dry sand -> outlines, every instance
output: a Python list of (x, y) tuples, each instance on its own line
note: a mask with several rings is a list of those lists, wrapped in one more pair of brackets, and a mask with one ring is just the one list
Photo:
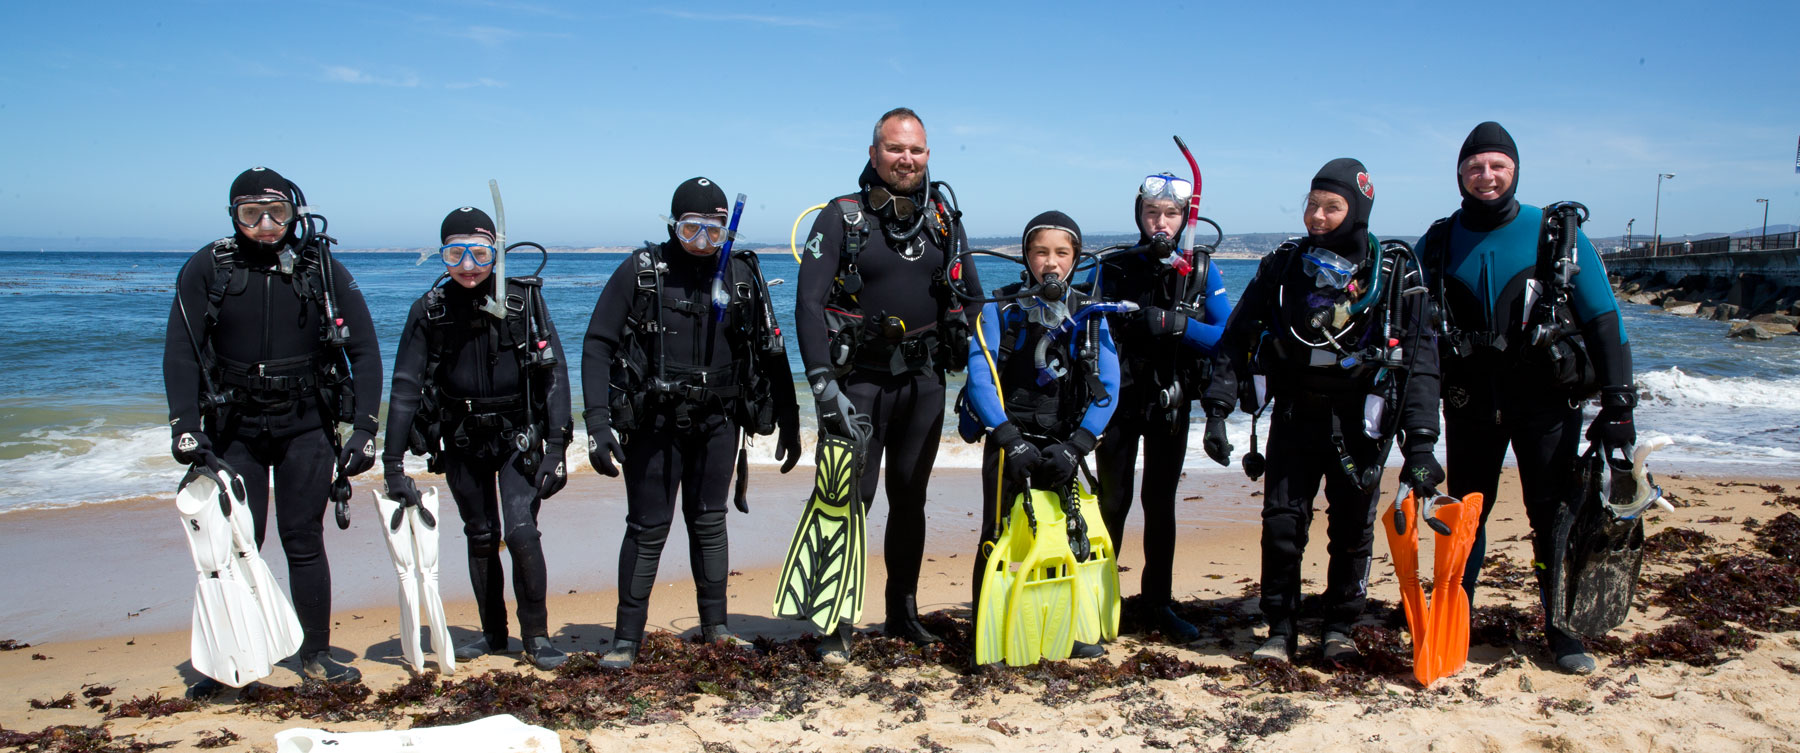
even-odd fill
[[(691, 713), (618, 715), (590, 729), (561, 729), (564, 750), (1041, 750), (1050, 751), (1175, 750), (1690, 751), (1800, 751), (1800, 633), (1760, 634), (1758, 646), (1709, 668), (1657, 661), (1626, 668), (1604, 655), (1597, 675), (1585, 678), (1557, 674), (1539, 645), (1477, 646), (1463, 671), (1422, 691), (1404, 670), (1387, 674), (1364, 692), (1277, 692), (1274, 682), (1242, 669), (1256, 634), (1235, 625), (1190, 647), (1169, 646), (1148, 635), (1124, 635), (1101, 662), (1124, 663), (1142, 650), (1225, 671), (1101, 688), (1064, 703), (1057, 688), (1007, 669), (1019, 690), (956, 696), (967, 670), (938, 664), (884, 671), (856, 663), (843, 670), (850, 682), (884, 680), (918, 695), (917, 707), (867, 693), (818, 699), (794, 715), (694, 693)], [(8, 594), (5, 625), (42, 626), (68, 593), (111, 604), (119, 616), (155, 600), (155, 610), (179, 616), (177, 628), (143, 632), (123, 616), (82, 636), (38, 641), (23, 633), (0, 634), (35, 645), (0, 653), (0, 727), (12, 732), (102, 723), (80, 691), (93, 684), (113, 687), (112, 703), (157, 693), (177, 697), (196, 676), (187, 665), (189, 584), (133, 590), (154, 568), (121, 564), (147, 559), (173, 568), (187, 559), (166, 510), (149, 503), (56, 516), (0, 517), (0, 564), (38, 563), (27, 572), (41, 587), (22, 598)], [(1175, 584), (1178, 597), (1213, 613), (1255, 603), (1243, 595), (1257, 575), (1259, 498), (1240, 475), (1190, 474), (1181, 488), (1185, 501)], [(616, 557), (621, 510), (602, 481), (584, 480), (548, 504), (567, 506), (563, 537), (547, 540), (552, 576), (551, 622), (557, 645), (574, 652), (603, 650), (616, 604), (597, 563)], [(379, 545), (330, 532), (340, 589), (370, 594), (368, 602), (338, 611), (332, 640), (340, 659), (355, 657), (369, 687), (379, 692), (404, 683), (410, 674), (399, 661), (391, 574)], [(734, 555), (768, 564), (738, 567), (731, 582), (732, 628), (785, 641), (803, 634), (801, 626), (768, 618), (775, 571), (761, 552), (784, 547), (798, 506), (781, 501), (805, 490), (804, 480), (758, 471), (758, 514), (770, 519), (753, 527), (733, 515)], [(933, 546), (923, 573), (922, 611), (944, 610), (966, 621), (971, 554), (955, 550), (973, 543), (973, 471), (940, 473), (933, 484)], [(1701, 529), (1726, 543), (1744, 540), (1746, 517), (1767, 521), (1784, 511), (1763, 483), (1797, 485), (1793, 482), (1687, 476), (1664, 478), (1664, 487), (1691, 506), (1652, 515), (1651, 533), (1674, 527)], [(384, 722), (284, 720), (224, 703), (166, 717), (109, 721), (111, 734), (193, 751), (201, 737), (225, 727), (243, 738), (224, 749), (271, 751), (274, 732), (296, 725), (344, 731), (381, 728)], [(1529, 562), (1528, 532), (1510, 471), (1491, 522), (1491, 551), (1515, 563)], [(692, 588), (668, 566), (652, 601), (651, 629), (694, 631)], [(96, 531), (136, 530), (124, 543), (89, 548), (96, 564), (46, 568), (42, 553), (96, 538)], [(1372, 596), (1388, 603), (1373, 606), (1367, 622), (1379, 625), (1398, 598), (1383, 536), (1377, 535)], [(493, 670), (542, 675), (510, 657), (487, 657), (459, 668), (453, 682)], [(1324, 580), (1324, 517), (1319, 515), (1304, 567), (1312, 591)], [(1663, 607), (1641, 605), (1615, 635), (1628, 637), (1666, 623)], [(446, 593), (467, 593), (458, 543), (446, 541)], [(1124, 543), (1124, 593), (1135, 594), (1142, 553), (1136, 533)], [(459, 641), (473, 634), (474, 605), (461, 600), (448, 607)], [(1480, 590), (1476, 604), (1532, 603), (1524, 588)], [(52, 700), (73, 692), (74, 709), (31, 709), (29, 700)], [(1301, 675), (1329, 681), (1333, 672), (1304, 659)], [(268, 682), (288, 686), (298, 680), (289, 661)], [(880, 598), (871, 598), (865, 625), (882, 622)], [(876, 558), (868, 579), (876, 595), (885, 573)], [(686, 563), (674, 536), (664, 563)], [(95, 569), (113, 573), (88, 585)], [(1661, 563), (1645, 574), (1678, 569)]]

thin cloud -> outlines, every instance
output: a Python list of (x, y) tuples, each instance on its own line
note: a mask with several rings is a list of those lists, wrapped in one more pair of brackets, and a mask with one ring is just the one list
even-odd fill
[(770, 26), (816, 28), (824, 29), (835, 28), (836, 24), (821, 19), (805, 17), (744, 14), (715, 14), (686, 11), (657, 9), (657, 13), (682, 20), (748, 23)]
[(479, 77), (473, 81), (461, 82), (454, 82), (445, 85), (445, 88), (454, 90), (474, 88), (505, 88), (507, 83), (486, 77)]
[(327, 81), (357, 85), (371, 85), (409, 88), (418, 86), (420, 82), (416, 75), (408, 73), (398, 78), (376, 76), (355, 68), (344, 66), (327, 66), (323, 72)]
[(462, 30), (451, 32), (451, 36), (470, 40), (484, 47), (495, 48), (518, 39), (524, 38), (527, 34), (519, 31), (500, 27), (486, 26), (472, 26)]

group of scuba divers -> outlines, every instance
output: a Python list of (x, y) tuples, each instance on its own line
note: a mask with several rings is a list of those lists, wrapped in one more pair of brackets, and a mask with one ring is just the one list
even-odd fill
[[(973, 572), (978, 664), (1099, 656), (1119, 629), (1117, 563), (1142, 443), (1143, 564), (1139, 623), (1180, 644), (1200, 637), (1172, 608), (1177, 495), (1194, 401), (1204, 413), (1203, 452), (1223, 466), (1232, 460), (1224, 422), (1233, 410), (1272, 415), (1266, 451), (1244, 454), (1243, 471), (1264, 479), (1260, 606), (1269, 633), (1252, 658), (1291, 660), (1298, 648), (1302, 559), (1321, 483), (1326, 501), (1329, 564), (1322, 604), (1324, 658), (1340, 662), (1359, 653), (1350, 629), (1365, 610), (1383, 464), (1397, 441), (1404, 511), (1467, 556), (1447, 573), (1440, 550), (1437, 598), (1460, 585), (1463, 642), (1505, 451), (1516, 457), (1546, 611), (1562, 577), (1552, 535), (1570, 514), (1585, 401), (1600, 401), (1586, 436), (1604, 457), (1635, 446), (1630, 351), (1600, 261), (1579, 227), (1586, 211), (1571, 202), (1542, 209), (1516, 201), (1519, 150), (1500, 124), (1483, 122), (1468, 135), (1455, 165), (1462, 208), (1431, 226), (1416, 247), (1369, 233), (1374, 185), (1360, 161), (1334, 158), (1314, 176), (1304, 202), (1306, 233), (1264, 257), (1234, 308), (1199, 228), (1200, 175), (1183, 144), (1194, 177), (1147, 176), (1135, 194), (1136, 244), (1090, 250), (1073, 218), (1051, 210), (1026, 223), (1020, 257), (969, 249), (953, 191), (929, 177), (926, 130), (917, 113), (898, 107), (878, 119), (858, 190), (825, 203), (802, 248), (795, 316), (798, 346), (816, 406), (818, 478), (782, 572), (775, 614), (816, 623), (823, 660), (842, 664), (862, 613), (864, 519), (886, 464), (885, 633), (922, 645), (939, 641), (917, 618), (928, 487), (945, 420), (946, 372), (969, 372), (955, 410), (965, 440), (985, 439), (981, 547)], [(163, 359), (176, 461), (230, 482), (263, 542), (273, 483), (276, 528), (288, 561), (300, 672), (307, 678), (354, 682), (360, 671), (330, 658), (330, 574), (321, 533), (328, 501), (344, 527), (351, 477), (384, 463), (383, 511), (433, 517), (436, 493), (421, 494), (401, 461), (410, 449), (442, 475), (462, 521), (482, 636), (453, 650), (455, 660), (510, 650), (501, 551), (509, 551), (524, 660), (549, 670), (567, 659), (549, 640), (539, 506), (565, 486), (573, 423), (567, 358), (536, 276), (505, 276), (506, 245), (504, 222), (470, 206), (451, 211), (439, 228), (445, 276), (410, 307), (395, 357), (385, 443), (376, 450), (382, 369), (374, 324), (350, 272), (332, 258), (324, 224), (293, 183), (260, 166), (237, 176), (229, 193), (235, 233), (198, 251), (180, 272)], [(674, 191), (665, 241), (633, 251), (604, 286), (583, 339), (581, 371), (589, 460), (599, 474), (623, 477), (629, 507), (620, 555), (617, 624), (602, 665), (630, 667), (644, 638), (648, 602), (679, 494), (696, 586), (701, 640), (742, 643), (727, 627), (727, 495), (745, 512), (745, 438), (774, 432), (784, 474), (801, 455), (798, 403), (769, 289), (752, 252), (730, 250), (740, 212), (713, 181), (694, 177)], [(1548, 649), (1563, 671), (1593, 670), (1580, 635), (1547, 618)], [(986, 293), (971, 260), (982, 253), (1023, 263), (1019, 281)], [(1472, 505), (1453, 533), (1443, 512), (1465, 498)], [(1388, 534), (1414, 534), (1397, 501)], [(208, 676), (189, 692), (207, 698), (224, 688)], [(1449, 475), (1433, 454), (1443, 435)]]

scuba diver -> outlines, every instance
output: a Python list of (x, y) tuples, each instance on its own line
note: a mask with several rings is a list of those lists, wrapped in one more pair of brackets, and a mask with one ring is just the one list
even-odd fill
[[(268, 168), (255, 167), (235, 177), (227, 197), (235, 234), (202, 247), (182, 267), (169, 317), (163, 364), (176, 462), (225, 470), (243, 479), (258, 549), (266, 536), (272, 470), (277, 530), (289, 568), (289, 586), (304, 635), (298, 654), (302, 676), (332, 682), (356, 682), (362, 673), (330, 657), (331, 575), (324, 545), (323, 520), (328, 499), (338, 502), (339, 527), (347, 527), (348, 478), (372, 468), (381, 388), (380, 349), (363, 296), (347, 269), (331, 257), (325, 218), (309, 212), (299, 187)], [(190, 699), (215, 697), (225, 686), (208, 676), (189, 688)], [(349, 440), (340, 442), (339, 424), (350, 424)]]
[[(1328, 567), (1324, 600), (1323, 655), (1328, 662), (1359, 655), (1349, 630), (1365, 608), (1381, 470), (1398, 434), (1407, 459), (1401, 478), (1418, 489), (1433, 489), (1444, 475), (1431, 453), (1438, 435), (1438, 376), (1436, 342), (1428, 326), (1429, 297), (1410, 249), (1398, 242), (1379, 243), (1367, 229), (1375, 191), (1365, 168), (1357, 159), (1334, 158), (1315, 174), (1305, 201), (1306, 237), (1286, 242), (1263, 258), (1231, 315), (1220, 346), (1219, 368), (1231, 368), (1245, 410), (1260, 417), (1268, 397), (1273, 399), (1262, 516), (1260, 607), (1270, 632), (1252, 659), (1290, 661), (1296, 649), (1296, 618), (1301, 599), (1301, 566), (1321, 479), (1327, 501)], [(1263, 457), (1252, 447), (1242, 464), (1252, 480), (1264, 471)], [(1232, 386), (1219, 379), (1207, 393), (1210, 400), (1229, 400)]]
[[(853, 440), (861, 449), (860, 498), (872, 504), (884, 459), (887, 468), (886, 491), (890, 507), (885, 536), (887, 633), (922, 645), (940, 640), (918, 622), (916, 594), (926, 531), (925, 506), (931, 471), (941, 442), (946, 372), (962, 369), (968, 354), (968, 330), (960, 299), (951, 286), (979, 293), (980, 285), (973, 265), (953, 266), (955, 252), (967, 244), (954, 194), (945, 183), (930, 181), (927, 169), (930, 153), (923, 123), (911, 109), (895, 108), (878, 119), (857, 191), (831, 200), (813, 223), (800, 268), (796, 310), (798, 347), (816, 403), (819, 433)], [(826, 659), (843, 655), (849, 630), (841, 628), (820, 644)], [(873, 430), (863, 431), (860, 419), (872, 420)]]
[[(977, 315), (975, 325), (980, 336), (971, 339), (966, 406), (989, 436), (983, 452), (983, 513), (980, 536), (985, 554), (974, 565), (973, 594), (979, 621), (1001, 617), (980, 615), (984, 610), (1008, 611), (1013, 589), (989, 589), (990, 603), (983, 600), (983, 578), (992, 556), (1005, 556), (1009, 547), (995, 546), (1003, 507), (1027, 488), (1057, 491), (1068, 508), (1077, 471), (1113, 415), (1119, 388), (1119, 362), (1104, 312), (1125, 306), (1097, 303), (1069, 283), (1082, 250), (1080, 227), (1063, 212), (1047, 211), (1031, 219), (1022, 236), (1024, 274), (1021, 281), (996, 290)], [(1070, 657), (1091, 658), (1104, 654), (1099, 644), (1074, 639)], [(1065, 602), (1055, 606), (1066, 611), (1074, 606)], [(1009, 628), (1024, 621), (1008, 621)]]
[(564, 452), (572, 437), (570, 390), (563, 350), (542, 295), (542, 279), (536, 275), (504, 277), (504, 240), (493, 218), (479, 208), (461, 207), (449, 213), (441, 223), (439, 257), (446, 269), (439, 282), (413, 303), (402, 331), (395, 361), (383, 458), (387, 496), (405, 506), (418, 506), (421, 495), (401, 463), (407, 450), (429, 457), (428, 470), (442, 473), (464, 525), (471, 579), (483, 635), (455, 650), (455, 659), (468, 660), (509, 650), (502, 548), (511, 552), (513, 586), (525, 659), (541, 669), (550, 670), (566, 661), (566, 654), (550, 645), (547, 618), (547, 569), (537, 520), (542, 502), (562, 489), (568, 479)]
[[(1135, 312), (1109, 314), (1110, 327), (1117, 344), (1121, 366), (1116, 419), (1108, 425), (1096, 455), (1100, 505), (1111, 540), (1119, 545), (1132, 504), (1133, 476), (1142, 439), (1144, 468), (1140, 498), (1144, 514), (1145, 565), (1141, 583), (1141, 604), (1150, 623), (1175, 643), (1187, 643), (1199, 638), (1199, 630), (1175, 614), (1171, 607), (1176, 528), (1175, 497), (1187, 450), (1191, 402), (1202, 395), (1210, 376), (1210, 359), (1231, 308), (1217, 264), (1206, 263), (1202, 281), (1175, 267), (1188, 228), (1193, 182), (1165, 173), (1146, 177), (1138, 190), (1133, 211), (1140, 236), (1135, 247), (1103, 254), (1095, 296), (1105, 301), (1127, 301), (1138, 305)], [(1207, 419), (1203, 445), (1208, 456), (1223, 465), (1230, 463), (1225, 424), (1232, 403), (1202, 400)]]
[[(1484, 495), (1483, 522), (1464, 572), (1463, 587), (1472, 596), (1486, 552), (1485, 522), (1496, 501), (1499, 474), (1509, 444), (1516, 459), (1525, 509), (1533, 531), (1534, 564), (1547, 609), (1560, 558), (1551, 551), (1561, 503), (1570, 497), (1581, 431), (1582, 403), (1598, 394), (1600, 408), (1585, 435), (1595, 445), (1630, 456), (1636, 437), (1632, 414), (1638, 398), (1632, 380), (1631, 351), (1601, 260), (1578, 226), (1586, 210), (1572, 217), (1557, 209), (1580, 205), (1564, 204), (1541, 208), (1516, 201), (1519, 160), (1516, 142), (1498, 122), (1483, 122), (1470, 132), (1458, 155), (1457, 180), (1462, 209), (1433, 224), (1420, 241), (1420, 255), (1446, 309), (1443, 382), (1448, 489), (1455, 497), (1478, 491)], [(1547, 646), (1561, 671), (1585, 675), (1596, 667), (1580, 638), (1546, 623)], [(1574, 235), (1572, 266), (1557, 261), (1546, 247), (1548, 238)]]
[(746, 514), (747, 459), (739, 437), (778, 432), (775, 455), (786, 474), (799, 459), (798, 414), (794, 386), (767, 286), (753, 252), (731, 250), (732, 236), (744, 202), (741, 194), (733, 212), (723, 191), (709, 179), (696, 177), (679, 184), (671, 200), (667, 241), (637, 250), (611, 275), (596, 304), (585, 335), (582, 372), (590, 462), (601, 475), (625, 478), (628, 512), (620, 556), (617, 621), (612, 646), (599, 661), (603, 666), (631, 667), (643, 640), (649, 601), (679, 492), (688, 538), (702, 638), (710, 642), (742, 643), (727, 627), (728, 546), (726, 516), (734, 469), (737, 474), (735, 505)]

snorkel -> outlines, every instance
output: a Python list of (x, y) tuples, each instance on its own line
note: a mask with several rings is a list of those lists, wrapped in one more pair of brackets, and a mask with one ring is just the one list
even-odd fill
[(726, 288), (725, 279), (727, 274), (731, 250), (746, 201), (746, 194), (738, 192), (729, 220), (723, 244), (720, 250), (712, 287), (712, 305), (715, 322), (723, 322), (729, 302), (729, 294)]
[(494, 244), (496, 257), (493, 270), (494, 285), (489, 297), (479, 308), (497, 319), (504, 320), (508, 314), (505, 304), (507, 296), (507, 282), (505, 269), (506, 255), (506, 221), (500, 192), (497, 185), (497, 180), (490, 179), (489, 184), (495, 210), (494, 216), (496, 235)]

